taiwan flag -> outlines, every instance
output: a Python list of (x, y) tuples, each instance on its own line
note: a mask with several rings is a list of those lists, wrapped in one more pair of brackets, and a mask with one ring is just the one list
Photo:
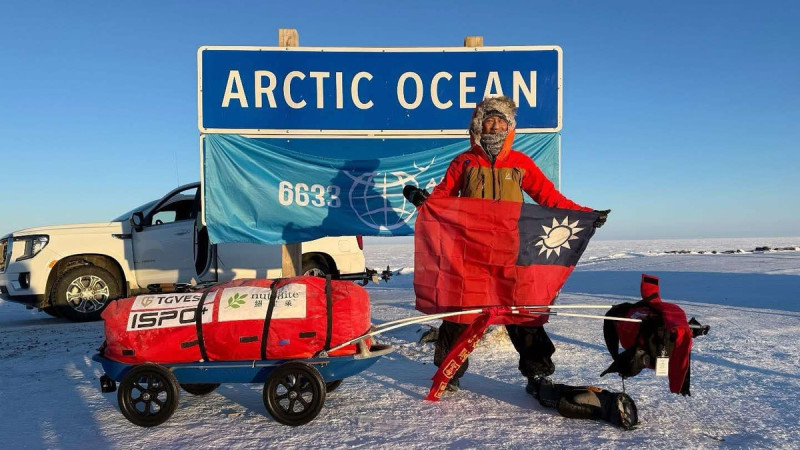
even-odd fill
[[(532, 204), (471, 198), (445, 197), (428, 199), (420, 209), (415, 228), (415, 259), (414, 286), (416, 297), (416, 309), (427, 314), (450, 312), (493, 306), (545, 306), (551, 304), (580, 258), (595, 230), (593, 223), (600, 215), (595, 212), (542, 207)], [(547, 316), (509, 315), (501, 318), (494, 323), (521, 323), (528, 326), (537, 326), (546, 322)], [(471, 314), (450, 317), (446, 320), (470, 324), (476, 316)]]

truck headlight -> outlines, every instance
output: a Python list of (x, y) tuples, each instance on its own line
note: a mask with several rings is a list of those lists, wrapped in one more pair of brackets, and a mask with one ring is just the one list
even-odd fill
[(24, 250), (22, 255), (15, 260), (19, 261), (32, 258), (38, 254), (49, 242), (49, 236), (45, 235), (33, 235), (29, 236), (15, 237), (14, 242), (23, 242)]

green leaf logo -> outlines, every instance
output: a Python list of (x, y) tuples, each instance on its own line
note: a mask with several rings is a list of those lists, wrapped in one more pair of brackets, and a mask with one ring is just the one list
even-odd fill
[(227, 299), (227, 307), (236, 309), (245, 304), (244, 300), (247, 296), (247, 294), (239, 294), (237, 293)]

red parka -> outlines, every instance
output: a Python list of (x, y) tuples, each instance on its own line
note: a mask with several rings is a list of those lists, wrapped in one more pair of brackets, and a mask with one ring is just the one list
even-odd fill
[(511, 148), (515, 133), (511, 128), (504, 142), (502, 149), (493, 163), (481, 146), (473, 141), (471, 149), (455, 157), (449, 167), (442, 182), (435, 187), (431, 195), (433, 197), (457, 196), (523, 202), (523, 191), (532, 197), (541, 206), (579, 210), (592, 211), (592, 208), (584, 207), (572, 201), (559, 192), (552, 183), (528, 156)]

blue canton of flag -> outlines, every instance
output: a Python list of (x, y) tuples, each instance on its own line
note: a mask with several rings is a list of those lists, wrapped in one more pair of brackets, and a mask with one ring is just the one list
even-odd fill
[(593, 225), (598, 216), (596, 212), (548, 208), (531, 204), (523, 204), (519, 220), (519, 229), (520, 245), (517, 264), (524, 266), (536, 264), (553, 264), (565, 266), (572, 266), (576, 265), (587, 245), (596, 230)]

